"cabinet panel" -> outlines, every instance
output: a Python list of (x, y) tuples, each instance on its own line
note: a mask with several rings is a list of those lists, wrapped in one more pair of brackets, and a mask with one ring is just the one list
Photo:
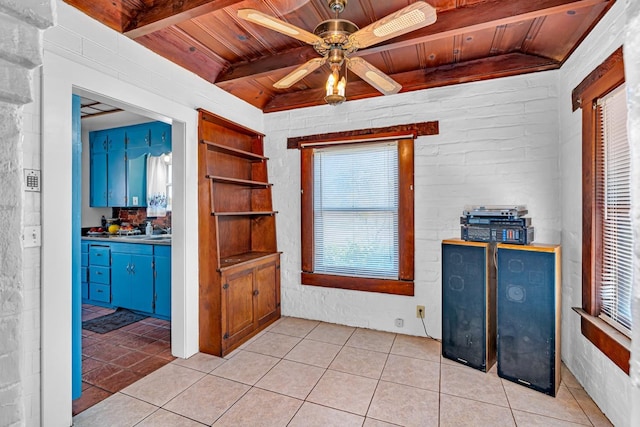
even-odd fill
[(90, 207), (108, 207), (108, 197), (107, 162), (107, 153), (97, 153), (95, 154), (91, 154), (90, 161)]
[(107, 173), (108, 185), (108, 206), (126, 206), (126, 154), (125, 150), (119, 150), (117, 151), (110, 151), (108, 155)]
[(127, 150), (134, 148), (138, 148), (149, 147), (150, 143), (150, 130), (148, 124), (141, 124), (127, 127), (125, 131), (126, 137), (126, 146)]
[(153, 285), (153, 257), (148, 255), (131, 255), (131, 279), (130, 283), (131, 295), (131, 309), (152, 313), (153, 309), (154, 292)]
[(155, 307), (154, 312), (160, 316), (171, 317), (171, 246), (154, 246), (154, 265), (155, 269), (154, 276)]
[(110, 264), (110, 248), (107, 246), (89, 246), (89, 265), (107, 266), (111, 265)]
[(152, 155), (157, 156), (163, 153), (169, 152), (172, 150), (171, 129), (171, 125), (165, 123), (159, 122), (150, 123), (150, 135), (151, 151)]
[(131, 304), (130, 275), (130, 268), (129, 263), (131, 256), (130, 254), (120, 253), (114, 253), (112, 256), (112, 269), (113, 273), (112, 288), (112, 300), (113, 304), (119, 307), (129, 308)]
[(112, 302), (115, 306), (152, 313), (153, 311), (153, 255), (153, 245), (147, 245), (120, 243), (113, 243), (112, 248), (112, 279), (111, 283), (112, 289)]
[(89, 266), (89, 279), (91, 283), (110, 284), (110, 267), (93, 266)]
[(91, 282), (89, 288), (89, 299), (92, 300), (101, 302), (106, 303), (110, 303), (110, 286), (104, 284), (96, 283)]
[(245, 270), (240, 272), (223, 277), (224, 284), (223, 285), (222, 312), (224, 341), (223, 346), (227, 347), (253, 330), (254, 324), (253, 299), (253, 270)]
[(279, 289), (277, 283), (279, 276), (279, 271), (277, 263), (273, 262), (257, 267), (255, 272), (256, 304), (256, 317), (258, 322), (262, 322), (266, 318), (275, 313), (278, 307), (279, 298), (277, 290)]
[(127, 163), (127, 207), (137, 207), (146, 206), (147, 202), (146, 197), (147, 181), (146, 154), (134, 153), (138, 156), (132, 157), (128, 152)]

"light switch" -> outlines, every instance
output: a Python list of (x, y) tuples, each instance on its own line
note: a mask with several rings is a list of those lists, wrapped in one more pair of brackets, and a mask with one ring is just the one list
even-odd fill
[(24, 227), (23, 234), (23, 248), (36, 247), (41, 247), (41, 226), (28, 226)]
[(132, 196), (132, 202), (134, 206), (137, 206), (138, 204), (138, 197), (136, 196)]

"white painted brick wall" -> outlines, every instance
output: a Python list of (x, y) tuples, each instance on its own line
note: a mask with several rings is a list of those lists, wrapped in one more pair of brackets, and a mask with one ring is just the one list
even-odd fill
[(40, 253), (39, 248), (23, 250), (21, 238), (23, 225), (41, 225), (39, 193), (25, 194), (23, 190), (23, 167), (39, 169), (40, 163), (39, 153), (40, 137), (39, 102), (32, 102), (34, 92), (39, 94), (39, 84), (33, 84), (33, 69), (42, 63), (42, 30), (52, 25), (54, 19), (52, 2), (27, 0), (18, 3), (8, 0), (0, 0), (0, 107), (2, 120), (0, 124), (0, 201), (0, 267), (0, 425), (21, 425), (36, 426), (40, 424), (39, 410), (40, 406)]
[(628, 377), (586, 339), (580, 334), (580, 320), (578, 315), (572, 312), (571, 307), (582, 307), (581, 260), (582, 229), (581, 214), (581, 143), (581, 110), (571, 111), (571, 91), (594, 69), (624, 42), (625, 2), (619, 0), (585, 41), (573, 54), (560, 71), (559, 84), (560, 149), (562, 232), (563, 256), (563, 294), (562, 353), (564, 361), (597, 404), (616, 426), (630, 426), (631, 400), (631, 384)]
[[(282, 274), (283, 313), (290, 315), (418, 335), (424, 335), (421, 323), (415, 317), (415, 305), (427, 306), (426, 326), (430, 334), (439, 338), (441, 332), (440, 243), (442, 239), (460, 236), (459, 219), (465, 204), (526, 204), (536, 228), (536, 241), (554, 243), (560, 242), (559, 184), (558, 157), (557, 72), (548, 72), (522, 76), (351, 102), (335, 107), (325, 106), (265, 115), (266, 153), (270, 160), (269, 174), (274, 186), (274, 206), (280, 213), (277, 219), (279, 249), (283, 251)], [(378, 127), (431, 120), (439, 120), (440, 135), (417, 138), (415, 145), (415, 239), (416, 245), (415, 298), (300, 286), (300, 228), (299, 151), (286, 149), (286, 138), (335, 131)], [(405, 326), (399, 329), (393, 325), (396, 317), (405, 318)]]

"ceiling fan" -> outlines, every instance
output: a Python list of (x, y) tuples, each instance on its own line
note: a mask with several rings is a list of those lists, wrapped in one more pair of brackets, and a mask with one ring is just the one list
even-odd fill
[(360, 57), (348, 57), (359, 49), (365, 48), (426, 26), (436, 22), (436, 10), (425, 1), (417, 1), (361, 29), (352, 22), (338, 17), (345, 7), (348, 0), (327, 0), (329, 8), (335, 13), (335, 18), (324, 21), (317, 25), (312, 33), (254, 9), (238, 9), (238, 17), (270, 29), (312, 45), (321, 57), (309, 60), (278, 81), (273, 86), (280, 89), (289, 87), (328, 62), (332, 72), (327, 82), (327, 93), (325, 98), (329, 104), (335, 105), (345, 100), (346, 81), (344, 76), (339, 80), (340, 69), (345, 62), (349, 69), (384, 95), (395, 94), (403, 87), (370, 63)]

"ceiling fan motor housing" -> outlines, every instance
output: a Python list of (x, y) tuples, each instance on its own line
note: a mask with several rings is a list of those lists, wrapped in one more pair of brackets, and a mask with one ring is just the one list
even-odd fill
[(346, 7), (347, 1), (348, 0), (328, 0), (328, 5), (331, 10), (339, 14), (339, 13), (343, 12), (344, 8)]
[(359, 28), (353, 23), (347, 20), (339, 19), (332, 19), (321, 22), (314, 30), (314, 34), (323, 39), (325, 43), (314, 46), (319, 54), (323, 56), (333, 49), (338, 48), (348, 53), (352, 53), (356, 50), (348, 39), (350, 35), (359, 30)]

